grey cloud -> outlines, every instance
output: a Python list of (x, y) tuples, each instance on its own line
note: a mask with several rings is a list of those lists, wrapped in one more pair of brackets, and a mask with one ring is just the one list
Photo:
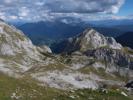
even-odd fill
[(112, 13), (117, 13), (124, 2), (126, 0), (0, 0), (0, 17), (4, 18), (5, 20), (7, 19), (11, 19), (9, 20), (15, 19), (16, 21), (16, 17), (19, 21), (19, 19), (30, 20), (36, 20), (53, 19), (57, 17), (67, 16), (71, 16), (76, 17), (81, 16), (85, 14), (92, 14), (105, 13), (103, 14)]
[(100, 12), (109, 13), (117, 13), (121, 6), (124, 2), (124, 0), (47, 0), (44, 5), (45, 6), (46, 6), (48, 10), (49, 8), (51, 12), (62, 13), (70, 13), (74, 12), (79, 13), (96, 13)]

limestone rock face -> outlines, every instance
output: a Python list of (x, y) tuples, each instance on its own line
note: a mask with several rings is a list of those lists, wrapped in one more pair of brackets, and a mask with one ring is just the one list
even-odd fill
[(42, 53), (52, 53), (52, 51), (48, 46), (44, 45), (36, 48)]
[[(95, 49), (103, 47), (107, 47), (113, 49), (120, 49), (123, 47), (118, 43), (116, 42), (114, 38), (110, 37), (106, 37), (99, 33), (93, 29), (88, 29), (86, 30), (82, 33), (75, 37), (68, 40), (71, 45), (71, 50), (76, 50), (76, 49), (81, 51), (85, 51), (89, 49)], [(68, 46), (70, 49), (69, 45)]]
[[(0, 58), (2, 63), (3, 61), (4, 66), (1, 66), (1, 70), (5, 69), (5, 68), (16, 71), (26, 71), (31, 68), (31, 67), (36, 61), (40, 61), (41, 59), (41, 54), (37, 51), (36, 47), (32, 44), (31, 40), (25, 36), (22, 32), (18, 30), (13, 26), (9, 25), (6, 23), (2, 21), (0, 21)], [(7, 67), (4, 67), (5, 66)]]
[(119, 72), (120, 70), (120, 68), (124, 68), (130, 70), (132, 70), (133, 68), (133, 64), (132, 66), (133, 60), (133, 59), (130, 55), (130, 54), (127, 53), (119, 50), (116, 50), (104, 48), (99, 48), (101, 49), (90, 50), (86, 51), (85, 54), (86, 55), (89, 57), (93, 57), (98, 60), (101, 61), (103, 61), (106, 65), (108, 68), (110, 65), (110, 69), (113, 65), (114, 66), (116, 67), (116, 71), (115, 69), (114, 72)]
[[(70, 57), (72, 61), (71, 62), (72, 67), (73, 65), (77, 68), (81, 68), (88, 65), (89, 64), (89, 66), (93, 66), (88, 63), (93, 59), (93, 62), (98, 63), (100, 63), (99, 62), (103, 64), (103, 66), (107, 66), (106, 67), (105, 71), (111, 73), (118, 73), (124, 76), (124, 75), (128, 75), (126, 74), (130, 72), (128, 71), (133, 69), (133, 55), (126, 51), (128, 51), (132, 52), (132, 50), (125, 50), (125, 49), (121, 44), (117, 43), (115, 39), (111, 37), (106, 37), (103, 35), (99, 33), (95, 30), (90, 28), (91, 29), (88, 29), (76, 36), (68, 39), (69, 40), (63, 41), (62, 45), (60, 42), (60, 45), (64, 46), (64, 47), (61, 52), (63, 52), (73, 57)], [(76, 59), (75, 57), (75, 52), (79, 52), (78, 55), (81, 58), (76, 57)], [(89, 58), (85, 58), (86, 60), (83, 60), (83, 57), (86, 56)], [(74, 61), (72, 58), (75, 58)], [(90, 60), (88, 60), (88, 59), (93, 58)], [(76, 61), (78, 60), (77, 59), (82, 59), (80, 60)], [(129, 75), (132, 76), (132, 74)]]
[(103, 35), (99, 33), (95, 30), (91, 28), (90, 28), (88, 29), (87, 29), (83, 32), (76, 36), (68, 39), (68, 40), (63, 41), (58, 44), (55, 44), (57, 45), (53, 47), (53, 50), (58, 53), (65, 52), (70, 52), (79, 51), (84, 52), (90, 49), (96, 49), (106, 47), (106, 48), (115, 49), (120, 49), (118, 50), (122, 49), (122, 48), (121, 44), (117, 43), (114, 38), (110, 37), (106, 37)]
[(0, 22), (0, 55), (7, 56), (16, 56), (18, 54), (24, 54), (30, 57), (37, 56), (37, 52), (36, 47), (32, 44), (31, 40), (26, 37), (22, 32), (18, 30), (14, 27), (13, 26), (9, 26), (9, 25), (3, 22)]

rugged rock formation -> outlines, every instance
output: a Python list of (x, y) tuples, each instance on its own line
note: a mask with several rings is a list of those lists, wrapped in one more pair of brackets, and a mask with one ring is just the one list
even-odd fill
[(123, 52), (117, 50), (113, 50), (105, 48), (101, 48), (101, 49), (92, 50), (88, 50), (88, 51), (84, 53), (88, 56), (91, 57), (91, 56), (99, 60), (102, 60), (107, 62), (108, 63), (114, 63), (118, 65), (119, 66), (127, 68), (131, 68), (133, 66), (130, 66), (130, 58), (129, 60), (130, 56), (129, 55)]
[(78, 48), (82, 51), (85, 51), (89, 49), (95, 49), (103, 47), (108, 47), (112, 49), (121, 49), (122, 47), (121, 45), (116, 42), (114, 38), (108, 37), (106, 37), (99, 33), (93, 29), (88, 29), (86, 30), (82, 33), (77, 36), (73, 39), (71, 39), (73, 40), (69, 39), (69, 42), (71, 42), (75, 45), (73, 46), (80, 47)]
[[(9, 25), (2, 21), (0, 21), (0, 71), (13, 76), (16, 77), (22, 76), (20, 77), (27, 76), (37, 79), (39, 84), (42, 83), (43, 85), (61, 89), (82, 89), (86, 88), (97, 89), (101, 87), (105, 84), (110, 85), (115, 85), (120, 86), (124, 84), (124, 79), (126, 78), (121, 77), (122, 76), (127, 77), (127, 73), (131, 75), (129, 76), (133, 76), (131, 71), (130, 74), (129, 71), (133, 68), (132, 65), (133, 65), (132, 58), (132, 50), (124, 49), (120, 44), (116, 42), (113, 38), (105, 37), (99, 33), (92, 29), (88, 29), (81, 34), (73, 38), (67, 40), (66, 44), (64, 45), (63, 52), (65, 52), (69, 54), (56, 55), (50, 54), (53, 52), (46, 46), (38, 47), (34, 46), (30, 40), (20, 31), (18, 30), (14, 27)], [(118, 72), (122, 75), (120, 76), (118, 74), (117, 76)], [(125, 70), (121, 70), (122, 67)]]
[[(108, 70), (108, 72), (117, 72), (121, 74), (120, 70), (121, 68), (125, 69), (125, 72), (127, 68), (128, 70), (127, 72), (123, 73), (123, 77), (124, 76), (128, 75), (128, 71), (131, 70), (133, 69), (133, 64), (132, 66), (133, 60), (131, 56), (130, 58), (130, 54), (126, 53), (123, 51), (110, 49), (108, 48), (102, 48), (98, 49), (85, 51), (87, 52), (83, 53), (89, 57), (92, 57), (98, 61), (105, 62), (103, 63), (107, 66), (106, 67), (110, 69), (110, 70)], [(112, 70), (111, 69), (113, 69), (113, 65), (114, 66), (114, 70)]]
[[(122, 44), (117, 43), (114, 38), (110, 37), (106, 37), (99, 33), (93, 29), (88, 29), (84, 31), (84, 32), (73, 38), (70, 38), (66, 41), (61, 42), (59, 45), (65, 46), (64, 47), (61, 52), (67, 53), (68, 54), (72, 56), (73, 56), (77, 55), (77, 51), (79, 56), (80, 54), (80, 58), (78, 58), (83, 60), (78, 61), (77, 60), (78, 64), (74, 64), (74, 66), (77, 66), (78, 68), (83, 67), (87, 64), (89, 64), (90, 67), (91, 65), (85, 60), (84, 62), (84, 56), (87, 56), (88, 58), (92, 58), (95, 63), (100, 62), (105, 66), (106, 66), (106, 71), (114, 73), (118, 73), (122, 75), (123, 76), (127, 76), (127, 75), (132, 77), (132, 74), (129, 74), (129, 71), (133, 69), (133, 63), (132, 50), (127, 48), (124, 48), (120, 45)], [(74, 61), (70, 61), (72, 62), (76, 62), (75, 59)], [(89, 60), (88, 60), (89, 63), (91, 61)], [(71, 64), (72, 66), (73, 66), (73, 64)], [(74, 57), (70, 57), (72, 58)]]
[(35, 63), (41, 61), (41, 57), (42, 57), (40, 53), (38, 52), (36, 48), (32, 43), (30, 39), (25, 36), (22, 32), (18, 30), (14, 27), (9, 25), (6, 23), (2, 21), (0, 21), (0, 63), (1, 61), (0, 66), (1, 66), (0, 69), (1, 70), (4, 72), (8, 73), (13, 72), (11, 73), (18, 72), (24, 72), (31, 68), (31, 67), (35, 65)]
[(52, 55), (52, 51), (48, 46), (44, 45), (43, 46), (37, 47), (38, 51), (42, 53), (51, 53)]
[[(59, 43), (56, 49), (60, 49), (63, 52), (61, 56), (57, 56), (59, 62), (62, 62), (64, 65), (64, 67), (56, 67), (56, 70), (44, 72), (37, 72), (31, 75), (36, 78), (40, 81), (44, 83), (49, 85), (50, 87), (54, 87), (63, 89), (70, 88), (90, 88), (95, 89), (101, 87), (105, 84), (107, 85), (116, 86), (123, 86), (125, 81), (133, 78), (132, 70), (133, 66), (132, 50), (127, 48), (124, 48), (112, 38), (108, 37), (105, 37), (99, 33), (92, 29), (88, 29), (81, 34), (73, 38), (70, 38), (66, 41), (61, 42), (63, 43)], [(78, 84), (83, 84), (81, 85)]]
[(68, 52), (79, 51), (83, 52), (90, 49), (95, 49), (103, 47), (107, 47), (113, 49), (120, 49), (123, 47), (118, 43), (116, 42), (114, 38), (110, 37), (106, 37), (99, 33), (93, 29), (88, 29), (86, 30), (82, 33), (73, 38), (69, 38), (69, 39), (60, 43), (59, 45), (63, 45), (65, 47), (61, 47), (65, 49), (61, 49), (63, 50), (59, 52)]

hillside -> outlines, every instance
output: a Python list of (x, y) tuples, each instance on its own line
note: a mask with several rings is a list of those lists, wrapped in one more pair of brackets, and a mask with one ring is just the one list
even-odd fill
[(114, 38), (106, 37), (95, 30), (91, 28), (87, 29), (76, 36), (67, 39), (62, 52), (57, 55), (52, 53), (51, 49), (45, 45), (40, 47), (32, 44), (31, 40), (27, 37), (19, 30), (14, 27), (3, 21), (0, 21), (0, 65), (0, 79), (1, 77), (0, 86), (1, 86), (0, 99), (13, 100), (37, 100), (35, 99), (42, 100), (85, 100), (89, 98), (96, 100), (98, 99), (101, 100), (106, 99), (110, 100), (115, 99), (122, 100), (132, 100), (132, 95), (128, 93), (131, 91), (124, 88), (127, 82), (133, 78), (132, 68), (133, 70), (133, 57), (132, 50), (129, 50), (122, 47), (121, 44), (117, 43)]
[(2, 74), (0, 74), (0, 80), (1, 78), (0, 86), (3, 88), (0, 88), (0, 99), (5, 100), (54, 100), (52, 99), (59, 100), (74, 100), (72, 99), (79, 100), (83, 100), (87, 98), (95, 98), (95, 100), (100, 99), (98, 100), (102, 100), (104, 98), (110, 100), (114, 99), (121, 100), (132, 100), (128, 97), (126, 97), (120, 93), (112, 90), (110, 90), (106, 95), (102, 92), (94, 91), (87, 89), (83, 90), (79, 90), (71, 91), (73, 90), (67, 91), (65, 91), (51, 88), (47, 87), (38, 86), (36, 83), (36, 81), (29, 78), (17, 79), (12, 78)]

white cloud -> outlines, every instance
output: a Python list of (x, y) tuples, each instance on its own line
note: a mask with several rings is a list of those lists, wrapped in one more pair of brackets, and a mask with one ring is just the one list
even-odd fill
[[(117, 13), (122, 5), (123, 5), (125, 0), (0, 0), (0, 13), (5, 13), (2, 15), (0, 15), (0, 17), (6, 19), (10, 20), (15, 19), (31, 20), (52, 20), (58, 17), (77, 17), (86, 18), (93, 16), (92, 18), (94, 18), (95, 14), (96, 16), (100, 13), (101, 14), (109, 14), (107, 13), (113, 14)], [(86, 15), (88, 16), (83, 16)]]
[(30, 11), (29, 10), (27, 7), (21, 7), (19, 11), (19, 16), (24, 17), (26, 16), (27, 17)]
[(35, 5), (39, 6), (43, 6), (44, 4), (44, 2), (35, 2)]
[[(109, 13), (117, 13), (124, 2), (126, 0), (53, 0), (55, 1), (51, 0), (47, 0), (45, 3), (45, 7), (46, 6), (48, 10), (49, 8), (51, 12), (55, 12), (60, 13), (58, 12), (65, 13), (70, 13), (74, 12), (79, 13), (96, 13), (100, 12)], [(115, 12), (114, 10), (115, 7)]]
[(5, 3), (11, 3), (13, 1), (11, 0), (5, 0)]
[(19, 18), (16, 16), (12, 16), (14, 15), (8, 17), (13, 20), (15, 20)]

